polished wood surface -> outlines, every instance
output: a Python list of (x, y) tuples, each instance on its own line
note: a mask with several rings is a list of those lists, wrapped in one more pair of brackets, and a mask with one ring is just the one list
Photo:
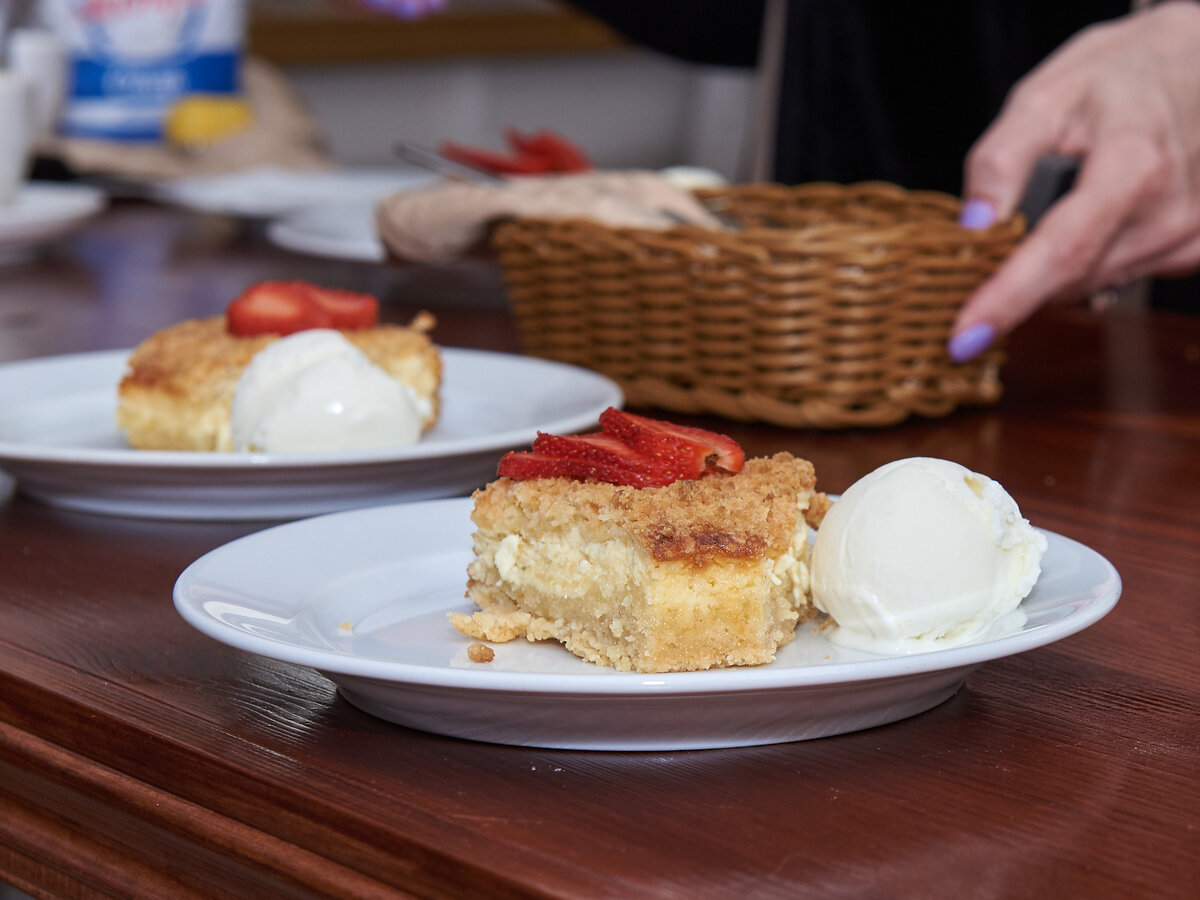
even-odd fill
[[(38, 896), (199, 897), (1193, 897), (1200, 891), (1200, 318), (1119, 307), (1101, 313), (1068, 306), (1042, 312), (1011, 340), (1004, 398), (997, 406), (877, 431), (797, 431), (684, 418), (733, 433), (753, 455), (784, 448), (813, 459), (825, 490), (838, 491), (885, 460), (914, 455), (947, 456), (1000, 479), (1034, 523), (1091, 545), (1117, 565), (1125, 591), (1115, 611), (1093, 627), (1059, 643), (981, 666), (954, 697), (927, 713), (884, 727), (822, 740), (733, 750), (638, 754), (558, 751), (472, 743), (408, 730), (358, 712), (313, 671), (235, 651), (192, 630), (171, 606), (173, 580), (191, 560), (263, 524), (151, 522), (62, 512), (13, 493), (0, 503), (0, 878)], [(518, 342), (495, 269), (486, 261), (439, 269), (359, 264), (296, 256), (268, 246), (257, 227), (150, 206), (118, 206), (71, 237), (49, 257), (0, 269), (0, 361), (128, 345), (181, 317), (216, 313), (241, 286), (263, 277), (306, 277), (380, 294), (393, 320), (431, 307), (443, 344), (515, 351)]]

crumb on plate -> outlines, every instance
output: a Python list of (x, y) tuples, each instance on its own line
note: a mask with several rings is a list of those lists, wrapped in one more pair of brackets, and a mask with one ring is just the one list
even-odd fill
[(495, 654), (492, 648), (481, 642), (474, 642), (468, 646), (467, 651), (468, 658), (473, 662), (478, 663), (488, 663), (494, 660)]

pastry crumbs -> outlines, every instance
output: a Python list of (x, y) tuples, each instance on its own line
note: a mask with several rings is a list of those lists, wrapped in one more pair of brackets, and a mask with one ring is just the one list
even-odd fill
[(492, 648), (480, 642), (474, 642), (468, 646), (467, 651), (468, 658), (473, 662), (478, 663), (489, 663), (494, 660), (495, 654)]

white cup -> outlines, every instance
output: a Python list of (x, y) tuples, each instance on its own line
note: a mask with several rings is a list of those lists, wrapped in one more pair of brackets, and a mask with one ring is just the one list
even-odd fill
[(31, 93), (29, 85), (24, 76), (9, 70), (0, 69), (0, 205), (8, 204), (13, 200), (28, 173), (29, 157), (31, 146)]
[(24, 27), (11, 30), (6, 42), (6, 59), (8, 69), (24, 76), (32, 87), (31, 138), (35, 144), (49, 137), (54, 133), (66, 96), (67, 58), (65, 44), (52, 30), (42, 28)]

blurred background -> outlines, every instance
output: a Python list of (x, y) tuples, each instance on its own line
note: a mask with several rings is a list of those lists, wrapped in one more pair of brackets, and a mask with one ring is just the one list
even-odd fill
[(754, 77), (752, 69), (692, 64), (631, 45), (604, 24), (570, 6), (549, 0), (450, 0), (444, 11), (413, 21), (383, 18), (341, 7), (329, 0), (251, 0), (247, 52), (277, 65), (324, 130), (332, 157), (346, 165), (385, 165), (397, 139), (421, 143), (442, 139), (496, 146), (504, 127), (552, 128), (585, 147), (597, 166), (614, 168), (695, 165), (713, 169), (733, 181), (749, 176), (748, 126), (754, 105)]

